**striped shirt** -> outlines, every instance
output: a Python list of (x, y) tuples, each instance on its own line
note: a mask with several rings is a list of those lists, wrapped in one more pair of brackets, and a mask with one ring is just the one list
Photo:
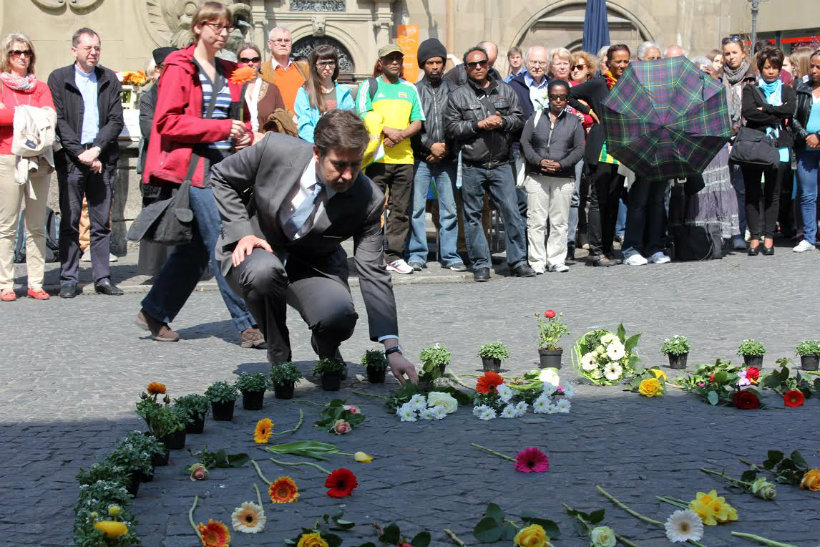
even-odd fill
[[(220, 76), (216, 78), (223, 83), (222, 88), (218, 91), (213, 112), (210, 118), (215, 119), (228, 119), (231, 102), (231, 97), (226, 78)], [(207, 117), (208, 106), (210, 102), (214, 87), (213, 84), (204, 71), (200, 70), (199, 74), (202, 90), (203, 101), (202, 108), (202, 118)], [(209, 143), (209, 150), (218, 151), (219, 154), (212, 154), (212, 163), (218, 163), (213, 160), (213, 156), (225, 158), (229, 155), (232, 149), (232, 143), (230, 139)]]

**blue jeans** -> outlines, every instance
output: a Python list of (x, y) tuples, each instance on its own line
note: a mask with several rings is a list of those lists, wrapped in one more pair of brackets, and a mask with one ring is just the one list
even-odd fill
[(666, 181), (649, 181), (638, 178), (634, 181), (629, 190), (625, 228), (625, 235), (622, 248), (622, 253), (624, 258), (644, 251), (644, 256), (649, 257), (658, 252), (663, 251), (666, 220), (666, 212), (664, 206), (666, 191), (669, 185)]
[(742, 171), (739, 164), (730, 163), (729, 167), (730, 169), (731, 182), (736, 194), (738, 206), (739, 236), (741, 239), (745, 239), (745, 234), (747, 226), (745, 207), (745, 185)]
[(427, 262), (428, 250), (425, 222), (426, 203), (431, 183), (435, 185), (439, 206), (439, 259), (443, 267), (448, 267), (453, 264), (463, 262), (457, 252), (458, 222), (453, 187), (456, 174), (456, 165), (454, 161), (449, 160), (439, 163), (433, 164), (422, 161), (417, 162), (413, 182), (413, 196), (411, 218), (411, 230), (407, 250), (408, 262), (419, 262), (423, 264)]
[(192, 241), (187, 244), (175, 246), (148, 294), (142, 301), (142, 308), (153, 318), (170, 323), (179, 312), (196, 286), (209, 264), (223, 299), (233, 320), (235, 328), (240, 332), (256, 324), (245, 303), (229, 286), (221, 273), (219, 265), (215, 258), (215, 248), (221, 229), (221, 222), (215, 199), (211, 188), (200, 188), (191, 186), (190, 191), (190, 206), (194, 214), (195, 221)]
[(801, 215), (803, 220), (804, 240), (816, 245), (817, 237), (817, 208), (818, 182), (820, 178), (820, 151), (800, 150), (797, 156), (797, 170), (799, 189), (799, 200)]
[(627, 218), (627, 207), (622, 198), (619, 198), (618, 203), (617, 222), (616, 220), (615, 234), (623, 239), (625, 233)]
[(465, 236), (466, 245), (470, 259), (473, 263), (473, 269), (489, 268), (491, 259), (489, 247), (483, 230), (482, 213), (484, 202), (484, 186), (486, 182), (491, 199), (500, 213), (504, 224), (506, 237), (506, 255), (508, 265), (513, 268), (526, 261), (526, 246), (524, 236), (524, 222), (519, 213), (512, 166), (507, 164), (490, 169), (475, 167), (464, 164), (462, 168), (462, 195)]

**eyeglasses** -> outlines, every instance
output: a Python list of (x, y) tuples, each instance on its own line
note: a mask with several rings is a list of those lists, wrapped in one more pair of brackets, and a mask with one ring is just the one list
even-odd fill
[(466, 64), (468, 68), (473, 69), (480, 67), (484, 68), (488, 66), (488, 60), (482, 60), (480, 61), (468, 62), (464, 64)]
[(555, 95), (549, 94), (551, 95), (548, 95), (549, 100), (554, 101), (567, 101), (568, 99), (568, 95)]
[(259, 63), (262, 59), (258, 56), (250, 58), (245, 57), (241, 57), (240, 56), (239, 61), (246, 64), (249, 63)]
[(31, 50), (26, 49), (28, 50), (13, 50), (9, 51), (9, 56), (25, 56), (30, 57), (32, 54)]
[(543, 67), (548, 66), (549, 63), (545, 61), (538, 61), (533, 60), (529, 61), (529, 64), (533, 66), (541, 66)]
[(205, 22), (204, 25), (210, 27), (212, 31), (216, 34), (220, 34), (225, 30), (229, 35), (234, 29), (234, 27), (230, 25), (222, 25), (218, 23), (214, 22)]
[(292, 39), (288, 38), (278, 38), (276, 39), (270, 39), (269, 42), (276, 43), (283, 43), (287, 44), (292, 42)]
[(575, 71), (579, 70), (583, 70), (587, 67), (586, 66), (585, 64), (577, 64), (572, 67), (572, 70), (576, 70)]
[(322, 61), (318, 61), (316, 64), (317, 67), (322, 68), (331, 68), (336, 66), (336, 61), (330, 60), (324, 60)]
[(722, 39), (721, 44), (725, 45), (731, 42), (737, 42), (737, 43), (741, 42), (741, 37), (738, 35), (733, 35)]

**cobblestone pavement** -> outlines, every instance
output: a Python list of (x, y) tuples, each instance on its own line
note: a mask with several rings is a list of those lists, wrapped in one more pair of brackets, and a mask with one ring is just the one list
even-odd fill
[[(373, 387), (362, 380), (361, 369), (351, 364), (351, 377), (336, 395), (322, 392), (310, 377), (300, 383), (295, 400), (283, 401), (267, 396), (263, 411), (237, 411), (232, 423), (208, 421), (203, 435), (189, 435), (187, 448), (246, 452), (259, 461), (268, 479), (290, 474), (301, 488), (297, 504), (264, 506), (269, 519), (264, 533), (252, 536), (232, 532), (232, 545), (278, 545), (339, 505), (358, 526), (342, 535), (347, 546), (376, 538), (368, 523), (397, 521), (408, 537), (425, 528), (432, 532), (434, 545), (450, 544), (441, 530), (450, 528), (469, 544), (477, 544), (470, 532), (491, 500), (512, 516), (527, 508), (559, 523), (562, 533), (555, 546), (586, 546), (560, 504), (567, 503), (585, 511), (606, 508), (606, 523), (643, 546), (668, 544), (663, 531), (632, 518), (596, 493), (597, 483), (640, 512), (662, 520), (675, 509), (654, 499), (657, 494), (688, 499), (716, 487), (738, 510), (740, 521), (724, 527), (708, 527), (703, 541), (707, 546), (747, 544), (729, 535), (731, 530), (755, 533), (801, 546), (818, 545), (818, 494), (779, 484), (776, 501), (767, 502), (728, 489), (727, 484), (697, 471), (703, 465), (739, 476), (744, 467), (737, 458), (762, 461), (768, 449), (800, 450), (813, 467), (818, 466), (818, 399), (812, 398), (801, 408), (785, 409), (774, 393), (765, 392), (769, 410), (751, 411), (710, 407), (691, 395), (673, 389), (663, 399), (645, 399), (616, 387), (599, 388), (582, 384), (565, 356), (563, 374), (578, 390), (570, 413), (481, 422), (465, 407), (440, 422), (402, 423), (384, 410), (379, 399), (353, 394), (353, 389), (384, 395), (396, 383)], [(133, 410), (140, 392), (151, 380), (165, 381), (172, 396), (203, 391), (212, 382), (245, 371), (266, 371), (265, 351), (242, 349), (217, 291), (195, 293), (173, 325), (183, 337), (177, 345), (152, 342), (131, 323), (139, 307), (140, 280), (121, 262), (114, 274), (130, 293), (118, 298), (91, 295), (42, 302), (25, 299), (0, 306), (4, 337), (0, 371), (0, 545), (69, 545), (77, 487), (73, 476), (103, 456), (125, 432), (143, 427)], [(780, 247), (775, 257), (731, 256), (719, 261), (602, 269), (574, 266), (568, 274), (549, 274), (532, 279), (507, 278), (501, 268), (490, 283), (418, 283), (465, 279), (434, 267), (396, 287), (402, 342), (410, 356), (436, 341), (446, 344), (454, 354), (452, 369), (467, 380), (481, 368), (476, 352), (480, 344), (500, 339), (512, 348), (507, 372), (518, 374), (536, 366), (537, 332), (533, 313), (549, 308), (564, 312), (574, 339), (595, 325), (615, 328), (621, 320), (629, 333), (643, 332), (639, 349), (645, 365), (665, 363), (657, 348), (666, 336), (685, 333), (694, 343), (690, 364), (731, 357), (742, 338), (762, 338), (768, 350), (764, 366), (771, 370), (777, 357), (792, 356), (794, 346), (804, 338), (818, 338), (818, 253), (796, 255)], [(213, 518), (229, 523), (232, 508), (255, 499), (252, 483), (262, 484), (251, 468), (213, 470), (207, 482), (191, 482), (183, 469), (195, 460), (187, 451), (173, 451), (171, 466), (158, 468), (155, 481), (143, 484), (133, 504), (143, 545), (192, 546), (199, 542), (188, 524), (187, 510), (198, 495), (197, 522)], [(297, 434), (273, 438), (277, 441), (312, 439), (336, 443), (345, 451), (365, 450), (376, 458), (371, 465), (358, 464), (341, 455), (323, 464), (330, 468), (350, 467), (361, 483), (353, 496), (340, 502), (326, 496), (321, 472), (309, 467), (278, 468), (251, 440), (256, 420), (270, 416), (280, 432), (296, 423), (299, 408), (306, 412), (305, 424)], [(337, 395), (360, 405), (368, 419), (351, 434), (340, 438), (313, 428), (319, 406)], [(550, 455), (550, 471), (545, 474), (517, 474), (510, 463), (470, 447), (473, 441), (511, 455), (526, 446), (538, 446)], [(307, 329), (291, 314), (294, 355), (304, 374), (314, 365)], [(354, 288), (355, 301), (362, 314), (358, 330), (341, 352), (352, 363), (370, 346), (360, 295)]]

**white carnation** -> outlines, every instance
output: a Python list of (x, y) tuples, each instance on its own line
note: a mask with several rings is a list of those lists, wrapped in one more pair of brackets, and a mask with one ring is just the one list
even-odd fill
[(413, 422), (417, 420), (416, 414), (415, 410), (411, 407), (409, 403), (406, 403), (397, 409), (397, 414), (400, 418), (402, 422)]
[(621, 378), (622, 372), (623, 374), (623, 369), (620, 364), (616, 363), (608, 363), (604, 368), (603, 374), (606, 379), (610, 381), (615, 381)]
[(498, 394), (502, 402), (509, 403), (513, 396), (514, 392), (510, 387), (504, 384), (502, 384), (496, 387), (497, 394)]
[(597, 356), (594, 352), (590, 352), (581, 357), (581, 365), (582, 369), (589, 372), (596, 369), (597, 365), (596, 360)]
[(448, 393), (440, 392), (430, 392), (427, 397), (427, 403), (429, 407), (440, 407), (444, 408), (447, 414), (455, 413), (458, 407), (458, 402), (453, 396)]

